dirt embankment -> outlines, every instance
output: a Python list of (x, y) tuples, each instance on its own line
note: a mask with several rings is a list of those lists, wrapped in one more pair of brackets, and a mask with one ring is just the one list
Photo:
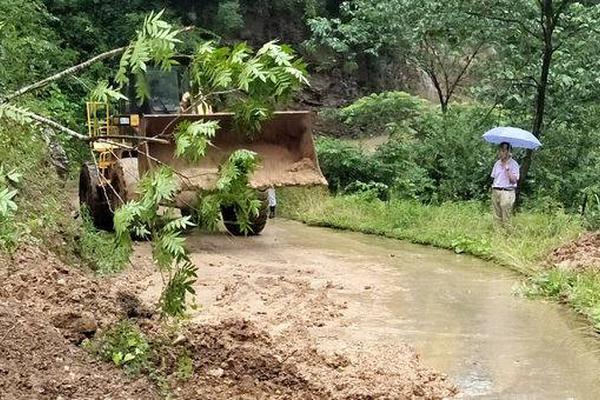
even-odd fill
[(97, 281), (72, 268), (67, 267), (51, 255), (32, 248), (18, 250), (16, 257), (0, 260), (0, 400), (25, 399), (108, 399), (153, 398), (155, 394), (151, 383), (144, 378), (129, 378), (109, 364), (96, 361), (77, 345), (86, 337), (92, 337), (97, 330), (134, 312), (130, 307), (130, 299), (134, 298), (132, 294), (111, 286), (109, 282)]
[(548, 259), (550, 263), (566, 270), (577, 271), (600, 271), (600, 233), (589, 232), (582, 235), (577, 239), (568, 243), (553, 251)]
[[(333, 293), (342, 283), (329, 280), (318, 271), (295, 267), (292, 259), (263, 264), (260, 260), (245, 263), (241, 254), (223, 254), (221, 249), (211, 253), (210, 239), (194, 257), (201, 271), (197, 289), (201, 310), (178, 332), (168, 331), (151, 311), (159, 291), (160, 279), (150, 262), (148, 245), (142, 243), (136, 251), (135, 268), (112, 278), (99, 278), (66, 266), (51, 255), (32, 248), (21, 249), (12, 259), (0, 259), (0, 399), (157, 399), (162, 397), (154, 383), (144, 376), (128, 376), (111, 364), (98, 361), (79, 346), (83, 339), (92, 337), (119, 320), (129, 318), (137, 323), (153, 345), (162, 343), (154, 365), (166, 380), (173, 398), (192, 399), (249, 399), (262, 398), (291, 399), (439, 399), (452, 396), (457, 390), (445, 377), (423, 366), (417, 355), (404, 344), (389, 345), (374, 342), (365, 336), (349, 334), (362, 326), (349, 323), (359, 310)], [(188, 353), (194, 370), (191, 379), (181, 380), (177, 376), (176, 354)], [(215, 240), (221, 243), (232, 239), (217, 235)]]

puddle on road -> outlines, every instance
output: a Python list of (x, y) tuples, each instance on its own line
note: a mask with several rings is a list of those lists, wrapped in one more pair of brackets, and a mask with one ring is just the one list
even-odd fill
[(445, 251), (372, 236), (307, 227), (294, 222), (278, 221), (268, 228), (281, 246), (292, 246), (309, 251), (321, 250), (336, 258), (363, 267), (371, 263), (383, 264), (389, 267), (392, 290), (388, 290), (384, 303), (388, 314), (372, 327), (374, 334), (398, 337), (414, 346), (421, 355), (426, 364), (446, 373), (460, 386), (463, 398), (492, 399), (600, 399), (600, 340), (594, 337), (584, 323), (566, 308), (553, 303), (529, 300), (513, 295), (515, 286), (520, 282), (518, 276), (503, 268), (466, 256), (461, 256)]

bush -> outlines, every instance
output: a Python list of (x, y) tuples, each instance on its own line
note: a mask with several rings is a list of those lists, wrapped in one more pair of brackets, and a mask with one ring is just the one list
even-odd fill
[[(349, 115), (347, 122), (372, 126), (396, 124), (391, 139), (371, 154), (340, 140), (322, 138), (317, 141), (317, 151), (322, 169), (334, 193), (354, 188), (353, 181), (371, 182), (388, 186), (393, 197), (418, 200), (426, 203), (462, 200), (487, 199), (490, 186), (489, 175), (495, 159), (495, 148), (481, 140), (481, 134), (498, 122), (497, 116), (491, 114), (488, 108), (480, 105), (457, 104), (445, 114), (426, 106), (425, 100), (411, 97), (403, 93), (392, 92), (389, 97), (384, 94), (363, 99), (340, 112)], [(407, 120), (401, 121), (391, 117), (406, 115)], [(377, 114), (378, 104), (387, 111)], [(392, 113), (393, 107), (399, 107), (396, 114)], [(396, 102), (388, 99), (402, 99)]]
[(87, 340), (82, 343), (82, 346), (105, 361), (113, 362), (117, 367), (121, 367), (126, 371), (130, 373), (138, 373), (149, 366), (150, 345), (145, 337), (141, 332), (138, 327), (127, 321), (122, 321), (113, 326), (100, 336), (92, 340)]
[(375, 182), (384, 183), (386, 182), (384, 166), (361, 150), (354, 146), (337, 139), (325, 138), (319, 138), (316, 143), (316, 147), (321, 168), (329, 184), (330, 189), (334, 192), (342, 192), (357, 181), (364, 182)]
[(348, 106), (339, 110), (325, 109), (320, 115), (324, 120), (340, 123), (345, 126), (352, 136), (381, 135), (388, 133), (405, 131), (416, 135), (424, 125), (422, 118), (431, 113), (435, 113), (434, 108), (428, 101), (404, 92), (384, 92), (379, 94), (374, 94), (360, 99)]
[(221, 33), (229, 36), (237, 33), (244, 27), (244, 19), (240, 12), (240, 7), (239, 0), (227, 0), (219, 4), (217, 14), (215, 20), (215, 28)]

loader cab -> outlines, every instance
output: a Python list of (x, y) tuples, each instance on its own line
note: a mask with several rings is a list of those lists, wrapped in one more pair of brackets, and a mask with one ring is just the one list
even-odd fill
[(168, 72), (156, 67), (149, 66), (145, 75), (146, 85), (149, 96), (141, 105), (136, 100), (136, 88), (134, 77), (131, 76), (126, 95), (128, 99), (121, 104), (121, 114), (144, 114), (148, 115), (157, 114), (175, 114), (179, 112), (180, 102), (183, 94), (189, 91), (189, 80), (186, 67), (182, 65), (177, 65), (172, 67)]

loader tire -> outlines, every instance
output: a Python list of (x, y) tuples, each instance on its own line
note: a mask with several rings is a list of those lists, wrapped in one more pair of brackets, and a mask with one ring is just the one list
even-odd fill
[(268, 218), (268, 207), (266, 191), (257, 191), (257, 196), (261, 203), (259, 210), (259, 214), (256, 216), (251, 218), (250, 225), (250, 232), (244, 233), (240, 228), (236, 211), (234, 206), (221, 206), (221, 212), (224, 224), (227, 230), (234, 236), (251, 236), (260, 234), (265, 228)]
[(110, 175), (110, 179), (112, 187), (110, 191), (110, 196), (111, 204), (114, 210), (118, 209), (122, 205), (127, 202), (136, 198), (136, 193), (137, 187), (140, 177), (138, 165), (138, 159), (134, 157), (126, 157), (117, 161), (112, 168)]
[(104, 230), (113, 230), (113, 214), (110, 209), (109, 205), (100, 183), (99, 171), (93, 163), (85, 163), (81, 168), (79, 180), (79, 199), (80, 205), (87, 207), (91, 219), (96, 228)]

